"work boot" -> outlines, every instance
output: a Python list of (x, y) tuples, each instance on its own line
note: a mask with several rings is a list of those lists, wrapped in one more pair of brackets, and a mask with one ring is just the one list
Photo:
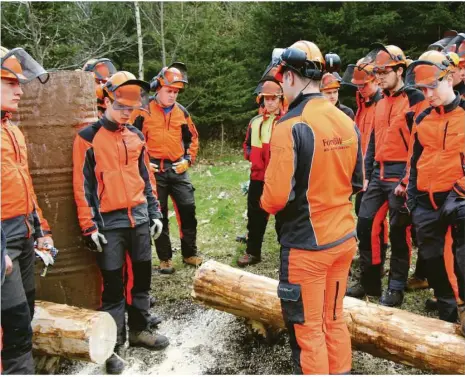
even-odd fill
[(407, 283), (406, 289), (407, 291), (411, 291), (430, 288), (427, 280), (425, 277), (424, 279), (416, 277), (414, 274), (412, 277), (408, 278)]
[(148, 326), (151, 327), (156, 327), (160, 324), (162, 323), (162, 318), (156, 315), (150, 315), (150, 316), (147, 320)]
[(437, 311), (438, 309), (438, 301), (436, 297), (432, 297), (434, 298), (430, 298), (425, 301), (425, 309), (428, 311)]
[(402, 290), (387, 289), (380, 299), (380, 304), (384, 306), (393, 307), (398, 307), (402, 305), (404, 295)]
[(150, 296), (150, 304), (149, 302), (150, 308), (153, 308), (155, 306), (156, 302), (156, 298), (152, 296)]
[(458, 313), (460, 324), (460, 329), (463, 336), (465, 336), (465, 304), (461, 304), (463, 305), (458, 305)]
[(171, 259), (164, 261), (160, 261), (160, 265), (159, 272), (163, 274), (173, 274), (175, 271), (173, 264)]
[(237, 264), (240, 267), (244, 267), (249, 265), (253, 265), (258, 263), (261, 262), (261, 258), (259, 257), (254, 256), (250, 254), (244, 254), (238, 259)]
[(184, 258), (183, 259), (183, 263), (197, 267), (201, 265), (203, 263), (203, 259), (201, 257), (197, 256), (190, 256), (192, 257)]
[(366, 296), (365, 290), (360, 282), (357, 283), (347, 289), (346, 294), (348, 296), (356, 298), (362, 298)]
[(147, 329), (142, 331), (129, 331), (129, 346), (139, 346), (144, 347), (155, 350), (161, 350), (165, 348), (169, 345), (169, 341), (167, 337), (160, 335), (153, 331)]
[(126, 363), (124, 359), (125, 355), (125, 349), (124, 345), (116, 345), (113, 354), (107, 359), (105, 363), (106, 367), (106, 373), (112, 375), (117, 375), (122, 374)]

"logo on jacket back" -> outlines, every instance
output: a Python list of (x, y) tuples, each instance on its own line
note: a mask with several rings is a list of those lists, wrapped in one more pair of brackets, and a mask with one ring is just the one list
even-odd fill
[(335, 136), (334, 138), (330, 139), (323, 139), (323, 146), (326, 147), (330, 147), (335, 146), (342, 145), (342, 138), (340, 137)]
[(327, 151), (344, 149), (348, 148), (349, 145), (353, 144), (354, 140), (355, 140), (353, 137), (343, 141), (342, 137), (336, 136), (332, 137), (334, 138), (328, 139), (322, 139), (324, 151)]

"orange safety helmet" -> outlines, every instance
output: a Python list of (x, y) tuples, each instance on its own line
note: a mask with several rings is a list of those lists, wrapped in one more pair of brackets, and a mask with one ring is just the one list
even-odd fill
[(385, 46), (381, 43), (376, 43), (372, 45), (372, 49), (366, 57), (362, 59), (360, 66), (372, 65), (374, 73), (384, 70), (388, 67), (395, 67), (401, 65), (407, 66), (407, 60), (405, 55), (403, 51), (398, 47), (394, 45), (389, 45)]
[(323, 91), (335, 89), (339, 89), (341, 85), (340, 84), (341, 80), (342, 80), (340, 76), (335, 72), (333, 73), (325, 73), (322, 78), (320, 85), (320, 91)]
[(435, 50), (431, 50), (422, 54), (419, 58), (411, 64), (407, 70), (406, 78), (405, 82), (407, 87), (426, 88), (436, 88), (440, 81), (449, 73), (453, 71), (454, 67), (450, 60), (444, 53)]
[(150, 84), (150, 90), (155, 91), (161, 87), (166, 86), (180, 89), (184, 89), (184, 85), (188, 83), (187, 74), (187, 69), (184, 63), (179, 62), (175, 62), (169, 66), (162, 69), (152, 80)]
[(459, 64), (465, 62), (465, 33), (460, 33), (454, 37), (446, 46), (443, 51), (447, 53), (453, 52), (457, 54), (459, 57)]
[(41, 65), (36, 61), (22, 48), (16, 48), (9, 50), (2, 46), (0, 46), (1, 64), (1, 78), (4, 79), (17, 80), (21, 83), (26, 83), (36, 78), (38, 78), (41, 83), (44, 84), (48, 81), (49, 75)]
[(292, 70), (303, 77), (318, 81), (322, 78), (325, 65), (325, 60), (318, 46), (312, 42), (302, 40), (295, 43), (283, 51), (279, 59), (274, 77), (277, 81), (282, 82), (282, 76), (285, 68)]
[(137, 79), (132, 73), (125, 71), (120, 71), (113, 74), (103, 87), (104, 96), (108, 96), (112, 100), (114, 108), (118, 110), (127, 109), (136, 109), (145, 107), (148, 102), (148, 94), (150, 87), (149, 83)]
[(93, 73), (96, 81), (105, 83), (115, 72), (116, 74), (116, 69), (110, 59), (104, 58), (98, 59), (91, 59), (85, 63), (83, 67), (83, 71), (88, 71)]
[(341, 81), (342, 85), (354, 86), (358, 88), (363, 86), (368, 83), (375, 80), (375, 76), (373, 72), (374, 65), (364, 63), (364, 58), (358, 60), (356, 64), (349, 64), (345, 71)]
[(274, 96), (283, 99), (283, 91), (281, 86), (278, 82), (273, 79), (265, 79), (261, 84), (261, 88), (259, 93), (256, 99), (257, 104), (262, 104), (263, 98), (266, 96)]

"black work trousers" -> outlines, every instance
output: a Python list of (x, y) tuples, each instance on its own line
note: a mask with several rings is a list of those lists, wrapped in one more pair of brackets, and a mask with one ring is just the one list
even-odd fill
[(404, 197), (395, 195), (394, 190), (398, 183), (394, 182), (384, 181), (379, 178), (379, 168), (374, 170), (373, 175), (366, 192), (364, 193), (359, 213), (357, 228), (357, 233), (359, 240), (359, 244), (361, 267), (361, 283), (367, 293), (377, 295), (381, 294), (381, 258), (372, 246), (372, 241), (379, 232), (373, 225), (378, 223), (376, 219), (386, 204), (389, 212), (389, 223), (390, 229), (389, 234), (391, 246), (391, 257), (389, 277), (389, 289), (404, 290), (408, 276), (411, 248), (411, 237), (410, 232), (411, 220)]
[(35, 290), (34, 275), (34, 263), (35, 259), (34, 244), (34, 239), (31, 237), (8, 241), (6, 247), (7, 253), (12, 261), (13, 267), (11, 274), (6, 276), (4, 283), (1, 288), (1, 325), (3, 333), (3, 345), (1, 353), (1, 360), (3, 368), (2, 374), (34, 374), (34, 365), (32, 355), (32, 332), (31, 323), (34, 313)]
[(173, 253), (170, 238), (168, 212), (168, 198), (171, 197), (177, 217), (180, 230), (181, 246), (182, 256), (186, 258), (197, 255), (197, 247), (196, 243), (197, 233), (197, 227), (196, 210), (194, 196), (194, 188), (187, 172), (178, 175), (172, 168), (167, 168), (166, 171), (155, 173), (158, 198), (161, 208), (163, 226), (163, 230), (159, 238), (155, 241), (156, 249), (158, 256), (161, 261), (165, 261), (171, 259)]
[(261, 252), (263, 240), (269, 218), (269, 214), (260, 207), (260, 200), (264, 187), (264, 182), (257, 180), (250, 180), (247, 202), (247, 215), (248, 219), (247, 228), (248, 232), (246, 253), (256, 257), (261, 258)]
[(109, 313), (115, 320), (117, 327), (117, 344), (124, 344), (126, 337), (125, 314), (126, 302), (124, 293), (125, 287), (123, 268), (126, 250), (127, 250), (131, 259), (133, 279), (133, 286), (131, 290), (132, 302), (127, 308), (128, 316), (128, 326), (130, 330), (137, 331), (145, 330), (148, 326), (149, 311), (150, 303), (149, 294), (151, 286), (151, 276), (152, 272), (150, 230), (148, 222), (132, 228), (124, 228), (102, 231), (107, 240), (107, 244), (103, 246), (103, 253), (97, 253), (97, 260), (103, 279), (102, 305), (101, 310)]

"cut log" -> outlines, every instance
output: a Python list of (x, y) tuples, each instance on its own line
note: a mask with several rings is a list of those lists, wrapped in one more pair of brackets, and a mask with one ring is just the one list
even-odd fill
[(36, 301), (34, 318), (32, 322), (33, 336), (33, 347), (34, 353), (55, 356), (61, 356), (67, 358), (89, 361), (101, 364), (112, 354), (116, 343), (116, 324), (110, 314), (66, 305), (42, 301)]
[[(449, 374), (465, 374), (465, 338), (460, 335), (458, 325), (418, 315), (398, 309), (385, 307), (349, 297), (344, 298), (344, 314), (351, 335), (353, 348), (369, 353), (375, 356), (418, 368)], [(199, 268), (195, 276), (192, 296), (204, 305), (260, 322), (275, 328), (285, 328), (277, 291), (278, 281), (241, 270), (213, 261), (208, 261)]]

